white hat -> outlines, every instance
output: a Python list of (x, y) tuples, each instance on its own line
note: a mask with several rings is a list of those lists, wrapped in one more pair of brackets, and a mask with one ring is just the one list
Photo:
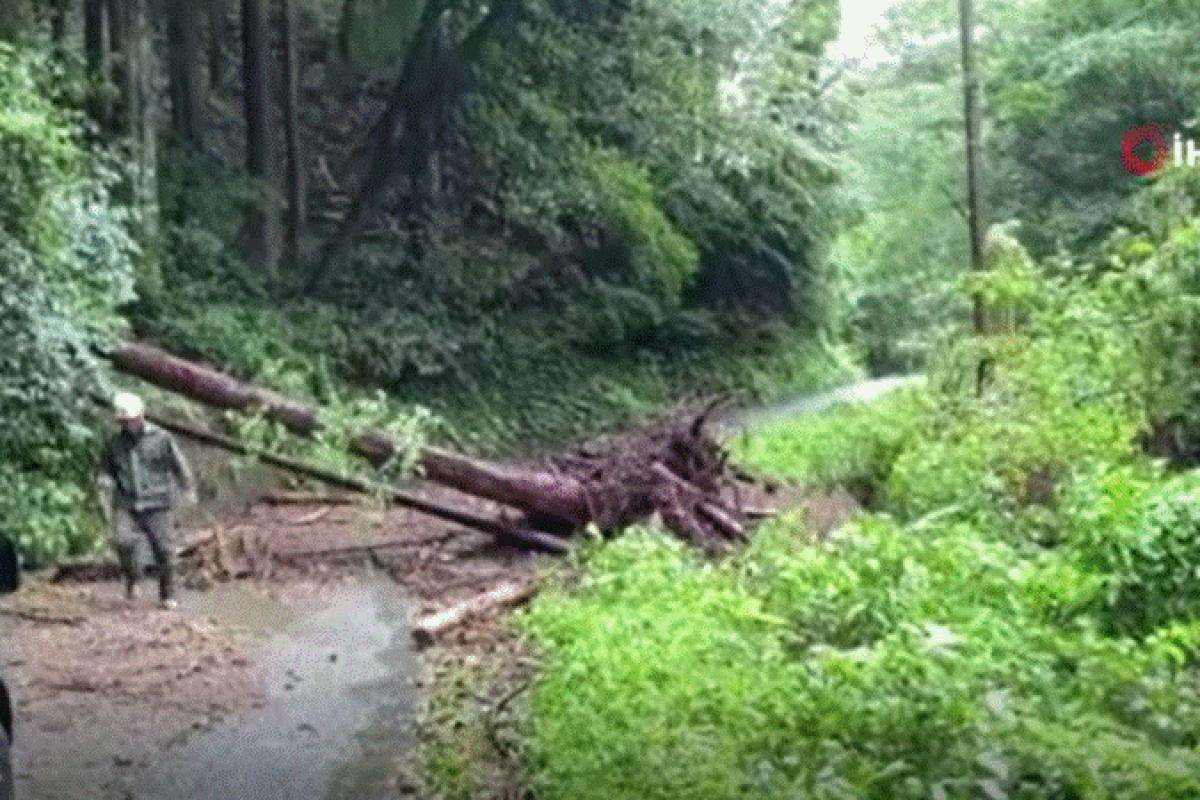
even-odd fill
[(144, 404), (140, 397), (129, 392), (122, 391), (115, 394), (113, 401), (116, 418), (121, 421), (139, 419), (144, 415)]

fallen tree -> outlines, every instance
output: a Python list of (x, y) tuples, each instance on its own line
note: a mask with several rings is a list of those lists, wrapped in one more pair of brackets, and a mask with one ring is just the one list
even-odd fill
[(253, 449), (232, 438), (185, 423), (153, 414), (147, 414), (148, 419), (163, 428), (184, 437), (240, 455), (249, 456), (271, 466), (340, 488), (371, 495), (382, 494), (392, 503), (431, 516), (485, 532), (501, 540), (552, 553), (564, 554), (570, 548), (563, 540), (545, 532), (525, 529), (501, 517), (490, 517), (454, 508), (389, 487), (376, 486), (360, 479), (344, 476), (314, 465), (274, 454)]
[[(297, 434), (311, 436), (322, 428), (319, 410), (269, 390), (246, 383), (205, 365), (183, 359), (145, 343), (126, 343), (105, 355), (117, 370), (213, 407), (251, 413), (260, 413)], [(418, 462), (423, 477), (427, 480), (561, 522), (572, 527), (586, 523), (590, 517), (586, 488), (568, 476), (516, 469), (460, 455), (438, 448), (426, 447), (420, 452)], [(365, 431), (349, 442), (351, 451), (378, 466), (397, 455), (397, 445), (380, 431)]]
[[(727, 463), (726, 453), (705, 430), (712, 407), (586, 447), (539, 466), (512, 466), (474, 458), (433, 447), (421, 448), (417, 461), (422, 476), (429, 481), (524, 512), (525, 524), (494, 527), (488, 532), (513, 538), (515, 530), (532, 544), (531, 534), (543, 531), (566, 534), (593, 524), (607, 531), (657, 515), (678, 535), (709, 551), (719, 551), (746, 538), (746, 525), (750, 518), (742, 506), (736, 475)], [(143, 343), (127, 343), (106, 355), (116, 369), (213, 407), (261, 414), (300, 435), (313, 436), (323, 427), (318, 409)], [(379, 466), (398, 454), (398, 445), (380, 431), (364, 431), (348, 444), (352, 452)], [(400, 492), (391, 492), (394, 502), (448, 519), (457, 517), (469, 526), (488, 531), (482, 518)], [(358, 482), (274, 457), (266, 462), (353, 491), (364, 491)], [(234, 440), (167, 420), (165, 426), (235, 451), (241, 445)]]

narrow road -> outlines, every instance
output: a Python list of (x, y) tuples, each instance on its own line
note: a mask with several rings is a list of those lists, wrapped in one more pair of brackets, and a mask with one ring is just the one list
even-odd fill
[[(348, 573), (307, 595), (290, 584), (227, 583), (205, 592), (186, 592), (180, 613), (165, 617), (150, 606), (130, 608), (115, 584), (57, 589), (47, 585), (16, 598), (52, 622), (70, 611), (68, 601), (78, 601), (77, 620), (49, 628), (28, 624), (13, 637), (26, 652), (7, 665), (18, 692), (17, 800), (238, 800), (389, 800), (401, 795), (399, 760), (410, 750), (418, 704), (417, 659), (410, 642), (409, 621), (422, 602), (437, 605), (493, 585), (517, 572), (531, 573), (533, 562), (514, 555), (497, 556), (488, 537), (472, 538), (394, 511), (380, 520), (366, 511), (350, 513), (345, 521), (308, 524), (272, 522), (243, 509), (265, 486), (242, 475), (223, 490), (211, 513), (257, 531), (273, 530), (295, 543), (358, 541), (386, 536), (414, 537), (412, 549), (395, 551), (388, 570)], [(868, 401), (920, 378), (883, 378), (797, 398), (738, 415), (720, 424), (728, 432), (853, 402)], [(196, 452), (195, 459), (207, 475), (218, 475), (220, 458)]]
[[(221, 630), (237, 630), (245, 634), (239, 657), (251, 663), (246, 681), (258, 687), (254, 700), (241, 701), (242, 709), (211, 722), (199, 715), (189, 680), (165, 676), (166, 689), (122, 700), (106, 689), (102, 696), (80, 680), (73, 713), (60, 701), (21, 712), (15, 760), (18, 800), (330, 800), (391, 800), (397, 796), (398, 759), (410, 748), (418, 704), (413, 681), (418, 672), (408, 629), (411, 608), (400, 586), (381, 574), (325, 587), (318, 594), (279, 600), (249, 585), (235, 583), (183, 595), (178, 625), (212, 619)], [(128, 655), (131, 661), (146, 660), (139, 670), (163, 669), (153, 652), (169, 642), (156, 638)], [(166, 625), (169, 618), (152, 610), (146, 610), (143, 625)], [(191, 660), (195, 669), (212, 670), (196, 652)], [(97, 589), (119, 603), (115, 586)], [(38, 687), (26, 685), (25, 694), (36, 695)], [(92, 680), (103, 686), (106, 676), (97, 674)], [(224, 687), (212, 687), (215, 700)]]
[(721, 427), (728, 431), (736, 431), (810, 413), (816, 413), (842, 404), (868, 402), (903, 387), (917, 385), (925, 379), (921, 376), (894, 376), (867, 380), (825, 392), (805, 395), (744, 412), (722, 423)]

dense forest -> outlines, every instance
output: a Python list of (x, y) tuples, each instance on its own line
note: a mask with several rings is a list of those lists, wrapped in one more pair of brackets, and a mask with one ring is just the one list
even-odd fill
[[(737, 551), (719, 560), (662, 534), (662, 518), (586, 540), (538, 578), (538, 597), (505, 628), (503, 646), (438, 672), (417, 751), (423, 797), (711, 800), (789, 797), (840, 799), (1182, 800), (1200, 796), (1200, 370), (1200, 172), (1171, 158), (1200, 136), (1200, 7), (1192, 0), (990, 0), (964, 33), (955, 0), (897, 0), (879, 25), (871, 54), (839, 52), (839, 23), (856, 13), (852, 0), (205, 0), (14, 0), (0, 24), (0, 325), (0, 519), (34, 562), (94, 551), (103, 537), (86, 492), (101, 428), (92, 399), (118, 383), (103, 354), (135, 338), (327, 408), (326, 426), (339, 434), (372, 425), (418, 445), (432, 439), (467, 452), (516, 457), (637, 424), (691, 397), (764, 403), (866, 374), (918, 376), (881, 400), (755, 423), (722, 443), (743, 480), (810, 500), (821, 491), (851, 498), (849, 521), (823, 531), (806, 512), (776, 508)], [(964, 40), (977, 45), (983, 245), (973, 265), (964, 148)], [(261, 416), (226, 430), (277, 451), (300, 447)], [(302, 451), (345, 467), (336, 436)]]

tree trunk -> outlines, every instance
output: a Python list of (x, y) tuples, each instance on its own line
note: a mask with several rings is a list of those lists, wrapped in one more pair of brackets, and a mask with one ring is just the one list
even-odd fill
[(299, 61), (297, 25), (293, 0), (281, 0), (281, 24), (283, 45), (284, 97), (284, 116), (287, 151), (287, 198), (288, 206), (286, 248), (285, 259), (291, 265), (298, 264), (301, 256), (301, 244), (307, 212), (306, 201), (305, 171), (300, 147), (298, 114), (300, 65)]
[(88, 109), (91, 117), (100, 130), (110, 130), (112, 111), (110, 93), (109, 26), (109, 16), (105, 0), (84, 0), (84, 31), (85, 55), (90, 87), (88, 98)]
[[(422, 144), (421, 127), (417, 118), (435, 109), (445, 114), (459, 105), (472, 88), (469, 76), (487, 46), (515, 26), (524, 7), (524, 0), (499, 0), (477, 26), (443, 58), (434, 61), (436, 35), (446, 3), (442, 0), (429, 0), (404, 66), (388, 105), (368, 136), (374, 147), (366, 173), (342, 223), (327, 243), (320, 258), (311, 271), (304, 287), (307, 292), (318, 291), (334, 260), (361, 230), (374, 203), (401, 166), (414, 163), (412, 159), (433, 157)], [(412, 193), (401, 211), (401, 217), (408, 217), (418, 207)], [(397, 130), (403, 122), (403, 131), (397, 143)], [(397, 158), (402, 153), (408, 160)]]
[[(519, 469), (467, 457), (430, 446), (421, 451), (418, 463), (425, 479), (476, 496), (538, 514), (571, 527), (584, 525), (591, 517), (586, 487), (574, 477), (548, 472)], [(176, 357), (151, 346), (128, 342), (107, 355), (116, 369), (213, 407), (243, 411), (260, 411), (268, 418), (301, 435), (311, 435), (321, 428), (319, 411), (273, 392), (237, 380), (208, 367)], [(376, 431), (366, 431), (349, 443), (352, 452), (378, 465), (384, 463), (396, 453), (396, 445), (387, 435)]]
[(129, 90), (135, 100), (131, 105), (136, 109), (130, 120), (130, 129), (133, 133), (134, 161), (134, 198), (139, 217), (142, 246), (149, 246), (158, 237), (157, 116), (153, 78), (156, 71), (153, 47), (153, 30), (149, 15), (149, 0), (128, 0), (132, 14), (131, 19), (129, 51), (133, 60)]
[(123, 0), (103, 0), (107, 25), (109, 62), (108, 67), (113, 93), (109, 98), (106, 132), (110, 138), (119, 137), (123, 132), (122, 119), (123, 109), (126, 101), (124, 96), (126, 84), (125, 76), (128, 69), (126, 47), (128, 16)]
[(569, 545), (563, 540), (549, 534), (521, 528), (502, 518), (489, 517), (457, 509), (401, 491), (338, 474), (301, 461), (255, 450), (234, 439), (182, 422), (148, 413), (147, 419), (165, 430), (235, 454), (254, 458), (267, 465), (334, 486), (366, 494), (381, 492), (394, 504), (431, 516), (485, 532), (501, 540), (544, 551), (562, 554), (569, 550)]
[(338, 55), (344, 60), (349, 60), (351, 56), (351, 44), (356, 14), (356, 0), (344, 0), (338, 23), (336, 45)]
[(214, 90), (220, 86), (222, 82), (224, 62), (223, 57), (223, 45), (226, 32), (225, 24), (227, 7), (226, 0), (208, 0), (208, 69), (210, 90)]
[(259, 183), (258, 195), (252, 204), (246, 224), (246, 256), (251, 265), (273, 271), (279, 258), (279, 220), (271, 165), (270, 108), (268, 100), (268, 46), (264, 0), (242, 0), (243, 76), (246, 131), (246, 166), (248, 174)]
[(51, 37), (55, 46), (61, 50), (66, 41), (66, 37), (70, 5), (69, 0), (50, 0), (49, 16), (50, 20)]
[(167, 12), (169, 83), (172, 111), (172, 126), (177, 141), (191, 150), (201, 150), (204, 144), (205, 124), (204, 96), (201, 77), (200, 40), (201, 33), (200, 8), (194, 0), (170, 0)]
[(136, 211), (135, 222), (136, 237), (144, 247), (151, 246), (158, 233), (158, 205), (156, 111), (153, 88), (154, 70), (151, 27), (148, 15), (148, 0), (108, 0), (110, 51), (113, 55), (112, 67), (120, 104), (111, 116), (110, 135), (124, 139), (128, 149), (126, 190), (129, 200)]

